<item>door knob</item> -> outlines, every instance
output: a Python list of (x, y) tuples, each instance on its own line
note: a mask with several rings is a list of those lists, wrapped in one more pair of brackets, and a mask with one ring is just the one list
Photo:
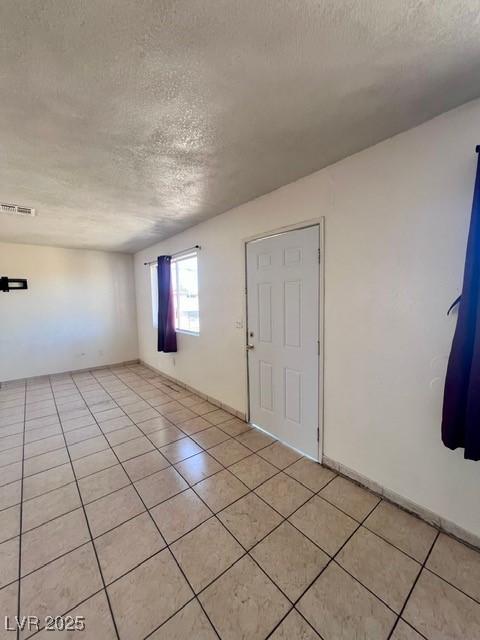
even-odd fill
[(247, 344), (246, 347), (247, 350), (253, 350), (255, 348), (254, 345), (250, 344)]

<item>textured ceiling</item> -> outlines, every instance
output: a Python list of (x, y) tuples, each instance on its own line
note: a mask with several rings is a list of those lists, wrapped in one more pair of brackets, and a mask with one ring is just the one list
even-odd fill
[(127, 251), (136, 250), (327, 165), (480, 95), (480, 29), (478, 0), (296, 0), (0, 0), (0, 200), (38, 208), (38, 217), (22, 219), (0, 215), (0, 240)]

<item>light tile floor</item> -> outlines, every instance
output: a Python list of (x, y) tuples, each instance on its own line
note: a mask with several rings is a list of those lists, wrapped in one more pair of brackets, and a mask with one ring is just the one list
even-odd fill
[[(0, 631), (0, 638), (78, 638), (82, 640), (192, 639), (355, 640), (478, 640), (480, 636), (480, 554), (320, 465), (315, 464), (224, 411), (141, 366), (137, 365), (75, 374), (49, 376), (1, 385), (0, 397), (0, 614), (15, 625), (15, 616), (39, 616), (41, 630)], [(43, 628), (45, 616), (85, 616), (86, 630), (50, 632)]]

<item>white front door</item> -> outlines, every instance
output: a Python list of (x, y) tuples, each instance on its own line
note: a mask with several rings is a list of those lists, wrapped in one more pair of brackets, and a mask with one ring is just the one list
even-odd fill
[(315, 459), (319, 459), (319, 270), (319, 225), (277, 234), (247, 243), (247, 323), (250, 421), (285, 443)]

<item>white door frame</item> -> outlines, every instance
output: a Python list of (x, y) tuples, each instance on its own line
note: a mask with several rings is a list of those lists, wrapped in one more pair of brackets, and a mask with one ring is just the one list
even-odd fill
[(320, 253), (318, 266), (319, 270), (319, 287), (318, 334), (319, 344), (318, 367), (318, 427), (319, 431), (318, 452), (318, 461), (322, 463), (323, 453), (324, 427), (324, 336), (325, 329), (324, 316), (324, 299), (325, 285), (324, 281), (325, 267), (325, 217), (321, 217), (294, 224), (280, 227), (242, 239), (244, 257), (245, 295), (244, 312), (245, 316), (245, 344), (246, 390), (247, 422), (250, 422), (250, 390), (249, 377), (248, 354), (246, 347), (248, 343), (248, 326), (247, 251), (247, 244), (252, 241), (266, 238), (290, 231), (298, 230), (314, 226), (319, 226), (319, 245)]

